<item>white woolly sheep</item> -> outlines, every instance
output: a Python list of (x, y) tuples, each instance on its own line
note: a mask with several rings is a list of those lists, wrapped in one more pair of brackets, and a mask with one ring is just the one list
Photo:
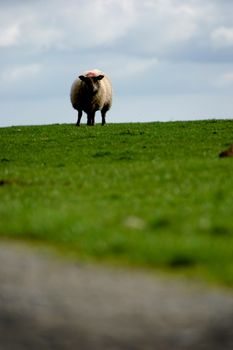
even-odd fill
[(78, 117), (76, 125), (79, 127), (83, 111), (87, 114), (87, 125), (94, 125), (95, 121), (95, 115), (96, 111), (100, 110), (102, 118), (102, 126), (106, 123), (105, 119), (106, 113), (111, 107), (112, 103), (112, 87), (110, 79), (102, 72), (99, 70), (95, 69), (93, 70), (84, 72), (79, 78), (74, 81), (72, 85), (71, 90), (70, 97), (73, 108), (78, 111)]

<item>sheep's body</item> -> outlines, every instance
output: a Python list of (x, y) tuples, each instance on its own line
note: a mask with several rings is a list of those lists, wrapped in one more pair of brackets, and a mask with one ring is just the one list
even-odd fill
[(74, 81), (71, 88), (70, 98), (74, 109), (78, 110), (78, 117), (77, 124), (79, 127), (81, 119), (83, 110), (87, 115), (87, 125), (94, 125), (95, 119), (95, 115), (96, 111), (100, 110), (102, 118), (102, 125), (106, 124), (105, 123), (105, 119), (106, 113), (111, 107), (112, 103), (112, 87), (110, 79), (102, 72), (96, 69), (95, 70), (87, 71), (80, 75), (79, 78)]

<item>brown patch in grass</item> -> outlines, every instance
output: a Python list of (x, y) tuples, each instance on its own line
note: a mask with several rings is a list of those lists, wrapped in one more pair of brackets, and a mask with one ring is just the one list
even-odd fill
[(223, 151), (219, 154), (219, 157), (233, 157), (233, 143), (229, 148)]

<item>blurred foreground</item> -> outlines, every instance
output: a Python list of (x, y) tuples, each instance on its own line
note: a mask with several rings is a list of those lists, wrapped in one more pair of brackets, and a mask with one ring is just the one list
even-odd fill
[(96, 267), (63, 261), (53, 257), (45, 251), (35, 251), (22, 245), (16, 245), (2, 242), (0, 246), (0, 350), (53, 349), (63, 350), (78, 349), (87, 350), (122, 349), (191, 350), (215, 350), (219, 349), (229, 350), (233, 348), (233, 294), (229, 291), (210, 289), (195, 283), (188, 286), (186, 282), (164, 278), (158, 278), (142, 272), (126, 271), (110, 268)]

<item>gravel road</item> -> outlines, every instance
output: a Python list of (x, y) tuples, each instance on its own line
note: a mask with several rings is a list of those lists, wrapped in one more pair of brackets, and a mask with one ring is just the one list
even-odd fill
[(78, 349), (83, 350), (155, 350), (227, 350), (233, 349), (233, 293), (225, 290), (209, 288), (196, 283), (190, 283), (174, 279), (158, 277), (145, 273), (66, 262), (57, 258), (45, 251), (32, 249), (27, 246), (1, 242), (0, 247), (0, 350), (45, 350), (49, 349), (64, 350)]

